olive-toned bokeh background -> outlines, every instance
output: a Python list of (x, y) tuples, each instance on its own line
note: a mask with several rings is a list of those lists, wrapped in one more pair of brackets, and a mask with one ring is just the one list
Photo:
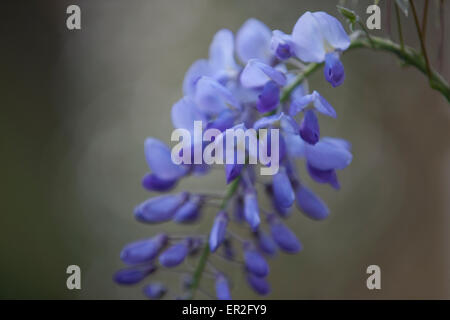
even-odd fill
[[(206, 233), (213, 211), (208, 212), (202, 226), (180, 227), (168, 224), (151, 227), (137, 223), (132, 216), (133, 207), (150, 195), (140, 187), (140, 179), (147, 169), (143, 153), (143, 141), (149, 135), (169, 142), (171, 130), (170, 107), (182, 95), (181, 86), (184, 73), (194, 60), (206, 56), (211, 38), (219, 28), (229, 28), (235, 32), (248, 17), (263, 20), (269, 27), (290, 32), (298, 17), (306, 10), (324, 10), (336, 16), (335, 1), (216, 1), (208, 0), (170, 1), (109, 0), (71, 1), (3, 1), (0, 7), (2, 48), (0, 52), (0, 122), (2, 183), (0, 194), (0, 298), (122, 299), (142, 297), (140, 287), (122, 288), (112, 283), (112, 275), (121, 265), (118, 256), (122, 245), (164, 229), (185, 235), (200, 230)], [(315, 223), (296, 211), (288, 222), (304, 243), (304, 252), (294, 256), (281, 254), (271, 261), (272, 299), (369, 298), (450, 298), (450, 199), (450, 105), (437, 93), (427, 86), (426, 78), (415, 69), (401, 67), (393, 55), (360, 50), (345, 54), (346, 81), (340, 88), (332, 89), (320, 72), (311, 77), (310, 87), (319, 90), (334, 106), (338, 113), (337, 120), (320, 118), (322, 134), (344, 137), (353, 143), (354, 160), (350, 167), (339, 174), (343, 190), (336, 192), (328, 187), (310, 184), (328, 204), (333, 214), (325, 221)], [(181, 183), (180, 189), (222, 191), (225, 187), (222, 171), (215, 171), (212, 175), (201, 179), (191, 178)], [(439, 33), (436, 17), (436, 0), (431, 0), (427, 40), (432, 62), (436, 66)], [(68, 31), (65, 26), (66, 6), (79, 3), (82, 11), (82, 31)], [(369, 291), (366, 287), (366, 266), (378, 264), (382, 271), (382, 291)], [(82, 268), (82, 290), (66, 290), (66, 266), (76, 264)], [(245, 284), (237, 266), (228, 266), (234, 277), (234, 298), (256, 298)], [(419, 46), (411, 17), (403, 20), (407, 43)], [(365, 8), (374, 1), (346, 1), (365, 18)], [(177, 278), (167, 272), (156, 276), (166, 279), (174, 290), (179, 286)], [(381, 34), (387, 34), (385, 1), (381, 1), (383, 24)], [(445, 78), (450, 78), (448, 58), (443, 65)], [(207, 278), (204, 283), (205, 291), (213, 291)], [(449, 56), (450, 48), (447, 40), (444, 55)], [(450, 22), (446, 21), (446, 36), (450, 34)], [(416, 1), (420, 12), (424, 2)], [(450, 8), (446, 2), (446, 17)]]

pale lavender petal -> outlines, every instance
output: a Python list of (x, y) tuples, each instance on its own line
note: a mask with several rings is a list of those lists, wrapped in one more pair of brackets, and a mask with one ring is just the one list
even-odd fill
[(239, 58), (245, 65), (250, 59), (257, 58), (267, 63), (271, 60), (270, 44), (272, 33), (270, 29), (263, 23), (258, 20), (251, 18), (244, 23), (237, 33), (236, 38), (236, 50)]

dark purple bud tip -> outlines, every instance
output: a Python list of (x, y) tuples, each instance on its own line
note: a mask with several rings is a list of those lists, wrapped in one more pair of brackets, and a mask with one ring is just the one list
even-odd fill
[(161, 265), (168, 268), (177, 266), (183, 262), (186, 257), (188, 253), (188, 247), (186, 241), (185, 241), (178, 243), (170, 247), (161, 254), (159, 258), (159, 261)]
[(325, 59), (324, 75), (327, 81), (334, 87), (336, 87), (342, 84), (345, 78), (344, 68), (342, 63), (339, 59), (338, 53), (335, 52), (326, 54)]
[(278, 59), (279, 58), (281, 60), (285, 60), (291, 57), (292, 55), (291, 45), (287, 43), (280, 43), (277, 47), (275, 52)]
[(167, 243), (168, 239), (167, 235), (162, 233), (151, 238), (143, 240), (138, 241), (127, 245), (121, 252), (120, 256), (121, 260), (128, 264), (137, 264), (151, 261), (153, 259), (158, 255), (160, 251)]
[(272, 81), (268, 81), (263, 88), (263, 90), (259, 96), (258, 99), (259, 97), (257, 104), (257, 110), (262, 113), (264, 113), (272, 111), (276, 108), (279, 102), (280, 96), (280, 88), (276, 82)]
[(318, 120), (316, 116), (314, 111), (310, 109), (306, 111), (303, 119), (301, 123), (299, 133), (303, 140), (308, 143), (314, 145), (319, 141), (320, 137), (320, 130)]
[(252, 289), (257, 293), (264, 296), (270, 293), (270, 286), (266, 279), (264, 278), (258, 277), (248, 272), (247, 277), (247, 281)]
[(232, 181), (238, 176), (239, 176), (244, 166), (243, 164), (239, 164), (236, 163), (232, 164), (225, 164), (225, 169), (226, 181), (228, 185), (231, 181)]
[(130, 267), (131, 268), (122, 269), (116, 272), (114, 276), (114, 281), (119, 284), (124, 285), (132, 285), (137, 283), (144, 279), (148, 275), (155, 271), (156, 267), (151, 264), (147, 264), (149, 265)]
[(231, 300), (231, 297), (229, 285), (228, 281), (224, 275), (220, 274), (216, 277), (215, 286), (217, 299), (222, 300)]
[(244, 257), (245, 267), (247, 271), (259, 277), (264, 277), (268, 275), (269, 271), (269, 267), (265, 259), (255, 250), (251, 248), (244, 248)]
[(162, 298), (167, 291), (167, 289), (163, 284), (159, 283), (152, 283), (144, 287), (144, 293), (148, 298), (153, 299), (158, 299)]
[(276, 57), (281, 60), (285, 60), (289, 58), (294, 54), (294, 50), (291, 36), (284, 33), (279, 30), (274, 30), (272, 34), (271, 44), (271, 48), (274, 52)]
[(308, 163), (305, 165), (307, 166), (307, 170), (311, 178), (315, 181), (319, 183), (327, 183), (331, 185), (334, 189), (339, 190), (340, 188), (340, 184), (338, 180), (336, 172), (334, 169), (326, 170), (320, 170), (312, 166)]

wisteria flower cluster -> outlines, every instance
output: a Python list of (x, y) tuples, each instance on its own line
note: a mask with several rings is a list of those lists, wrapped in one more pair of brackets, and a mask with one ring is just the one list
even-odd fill
[[(151, 224), (171, 221), (183, 224), (198, 222), (206, 206), (217, 207), (217, 212), (208, 234), (193, 235), (186, 237), (172, 236), (163, 232), (125, 246), (120, 255), (121, 260), (129, 266), (115, 273), (115, 282), (127, 285), (139, 283), (161, 268), (172, 268), (180, 265), (188, 258), (197, 259), (197, 268), (184, 280), (184, 289), (179, 298), (192, 298), (203, 273), (213, 277), (217, 299), (231, 299), (232, 279), (207, 261), (209, 255), (213, 254), (230, 261), (239, 262), (249, 285), (257, 294), (266, 295), (271, 291), (266, 276), (270, 273), (267, 258), (273, 257), (279, 249), (292, 255), (302, 250), (302, 244), (285, 223), (294, 204), (309, 218), (320, 220), (329, 216), (329, 207), (300, 179), (296, 165), (297, 159), (304, 159), (309, 176), (316, 182), (328, 184), (335, 189), (341, 188), (336, 172), (348, 166), (352, 159), (350, 144), (346, 140), (321, 136), (318, 119), (319, 115), (336, 118), (336, 111), (318, 91), (308, 92), (307, 80), (297, 81), (298, 77), (310, 63), (324, 63), (324, 78), (334, 87), (341, 85), (345, 77), (344, 68), (339, 56), (350, 46), (350, 39), (339, 21), (325, 12), (306, 12), (299, 18), (290, 35), (278, 30), (272, 31), (263, 23), (255, 19), (248, 19), (235, 34), (224, 28), (215, 34), (209, 49), (209, 58), (195, 61), (186, 73), (183, 84), (183, 97), (173, 105), (171, 114), (174, 127), (192, 131), (194, 121), (201, 121), (206, 128), (214, 128), (223, 132), (228, 129), (245, 128), (279, 128), (279, 171), (264, 182), (251, 164), (226, 163), (224, 169), (228, 192), (220, 196), (221, 204), (217, 203), (218, 195), (201, 192), (185, 191), (154, 196), (135, 207), (134, 214), (138, 221)], [(203, 176), (211, 170), (211, 166), (203, 164), (173, 164), (169, 146), (153, 137), (145, 140), (145, 155), (150, 171), (143, 177), (142, 186), (149, 191), (168, 192), (175, 188), (180, 180), (189, 176)], [(151, 299), (161, 298), (168, 290), (164, 284), (152, 280), (144, 286), (144, 294)], [(231, 223), (246, 225), (250, 236), (244, 238), (231, 230)], [(257, 200), (266, 196), (272, 204), (272, 209), (264, 209)]]

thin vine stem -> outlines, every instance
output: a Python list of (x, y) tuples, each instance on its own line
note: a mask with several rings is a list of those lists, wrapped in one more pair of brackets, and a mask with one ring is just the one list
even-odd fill
[(431, 69), (426, 49), (424, 36), (421, 29), (416, 10), (413, 0), (409, 0), (410, 3), (417, 31), (423, 56), (424, 56), (426, 67), (426, 71), (429, 78), (431, 84)]
[(424, 9), (422, 19), (422, 34), (425, 41), (426, 38), (426, 32), (427, 22), (428, 12), (429, 0), (425, 0)]
[[(199, 288), (200, 283), (210, 254), (210, 250), (208, 242), (206, 241), (205, 247), (204, 247), (200, 257), (196, 268), (194, 272), (192, 283), (189, 289), (190, 289), (187, 298), (192, 300), (195, 296), (195, 294)], [(220, 206), (220, 210), (224, 210), (228, 207), (228, 203), (230, 199), (231, 199), (238, 188), (241, 177), (239, 176), (233, 180), (230, 184)]]
[[(353, 40), (347, 51), (359, 48), (366, 48), (389, 52), (393, 53), (405, 63), (415, 67), (427, 76), (427, 66), (422, 55), (412, 48), (405, 46), (404, 47), (387, 39), (372, 36), (370, 41), (366, 38)], [(209, 244), (207, 243), (204, 247), (194, 272), (193, 279), (187, 298), (192, 300), (199, 287), (210, 253)], [(310, 75), (322, 67), (323, 63), (310, 63), (305, 68), (302, 73), (298, 75), (296, 79), (284, 90), (280, 98), (282, 103), (288, 100), (293, 90), (297, 87)], [(440, 74), (435, 71), (430, 70), (431, 77), (430, 84), (432, 88), (442, 93), (445, 98), (450, 102), (450, 87)], [(230, 183), (219, 209), (224, 211), (228, 206), (229, 201), (232, 199), (239, 186), (241, 177), (239, 176)]]
[(372, 40), (375, 45), (374, 49), (366, 39), (358, 39), (353, 41), (347, 51), (358, 48), (369, 48), (382, 51), (390, 52), (394, 54), (404, 62), (405, 64), (410, 65), (416, 68), (424, 74), (429, 76), (430, 87), (440, 92), (447, 100), (450, 104), (450, 87), (446, 80), (436, 71), (431, 68), (428, 70), (427, 62), (422, 55), (413, 48), (405, 46), (403, 50), (399, 44), (395, 43), (390, 40), (378, 37), (372, 37)]
[(395, 9), (397, 25), (398, 32), (399, 36), (400, 46), (403, 52), (404, 50), (404, 44), (402, 28), (401, 24), (399, 8), (397, 3), (394, 4)]

